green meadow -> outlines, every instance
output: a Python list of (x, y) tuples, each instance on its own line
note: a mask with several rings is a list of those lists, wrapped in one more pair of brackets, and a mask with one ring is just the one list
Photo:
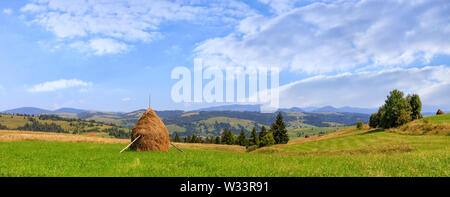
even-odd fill
[(0, 142), (0, 177), (69, 177), (73, 176), (92, 177), (142, 176), (147, 177), (209, 177), (213, 176), (226, 177), (260, 177), (273, 176), (277, 177), (304, 176), (320, 177), (325, 176), (356, 176), (360, 177), (371, 176), (404, 177), (417, 176), (446, 177), (450, 176), (450, 138), (446, 135), (408, 135), (388, 132), (384, 131), (362, 132), (349, 131), (350, 135), (337, 135), (332, 138), (301, 143), (274, 146), (248, 153), (244, 152), (234, 152), (223, 150), (206, 150), (185, 148), (183, 153), (171, 148), (170, 153), (158, 152), (137, 152), (127, 151), (122, 154), (118, 153), (125, 144), (111, 144), (76, 142), (59, 142), (25, 141)]

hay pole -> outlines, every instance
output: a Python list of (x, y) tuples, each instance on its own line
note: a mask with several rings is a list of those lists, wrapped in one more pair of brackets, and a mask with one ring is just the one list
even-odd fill
[(170, 143), (171, 145), (181, 152), (185, 152), (183, 150), (176, 146), (171, 142)]
[(129, 144), (123, 149), (119, 152), (121, 153), (130, 147), (135, 141), (141, 137), (141, 135), (140, 135), (136, 138)]

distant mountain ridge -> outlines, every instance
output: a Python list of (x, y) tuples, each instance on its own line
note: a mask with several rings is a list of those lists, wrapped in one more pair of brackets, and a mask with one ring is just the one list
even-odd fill
[(206, 111), (239, 111), (244, 112), (242, 111), (253, 112), (260, 112), (260, 108), (261, 106), (260, 104), (252, 105), (243, 105), (235, 104), (233, 105), (225, 105), (210, 107), (205, 108), (201, 108), (197, 110), (192, 110), (193, 112)]
[(4, 111), (1, 113), (12, 114), (19, 114), (38, 115), (44, 114), (61, 113), (78, 113), (87, 112), (87, 110), (84, 110), (72, 108), (62, 108), (55, 110), (48, 110), (39, 108), (31, 107), (20, 107), (22, 108), (17, 108)]
[[(342, 113), (344, 112), (369, 114), (377, 112), (378, 108), (360, 108), (347, 106), (338, 108), (331, 106), (325, 106), (323, 107), (309, 107), (301, 108), (297, 107), (287, 108), (281, 108), (277, 111), (282, 111), (305, 112), (338, 112)], [(242, 111), (253, 112), (260, 112), (260, 107), (262, 106), (258, 104), (256, 105), (239, 105), (236, 104), (232, 105), (226, 105), (203, 108), (196, 110), (192, 110), (196, 112), (201, 111), (239, 111), (244, 112)]]
[[(22, 107), (4, 111), (0, 113), (17, 114), (27, 114), (31, 115), (50, 114), (72, 113), (73, 114), (94, 113), (98, 113), (102, 114), (107, 113), (122, 114), (126, 116), (127, 114), (134, 117), (136, 113), (140, 115), (141, 114), (146, 111), (146, 109), (142, 109), (131, 112), (126, 113), (112, 112), (103, 112), (92, 110), (85, 110), (73, 108), (62, 108), (55, 110), (48, 110), (39, 108), (31, 107)], [(288, 112), (286, 111), (297, 112), (325, 112), (352, 113), (371, 114), (377, 112), (379, 108), (362, 108), (346, 106), (337, 108), (332, 106), (325, 106), (323, 107), (305, 107), (301, 108), (297, 107), (287, 108), (281, 108), (277, 111)], [(185, 112), (217, 111), (227, 111), (250, 112), (260, 112), (261, 104), (249, 105), (244, 105), (234, 104), (232, 105), (225, 105), (202, 108), (195, 110), (187, 111)], [(165, 117), (171, 116), (177, 114), (181, 114), (186, 111), (181, 110), (160, 110), (158, 115)], [(422, 111), (423, 115), (434, 115), (439, 107), (435, 106), (423, 106)], [(446, 112), (450, 112), (449, 108), (448, 110), (440, 108)]]

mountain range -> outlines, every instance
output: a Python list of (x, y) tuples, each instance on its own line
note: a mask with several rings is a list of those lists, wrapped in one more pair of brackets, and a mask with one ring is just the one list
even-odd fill
[[(271, 123), (275, 120), (276, 113), (262, 113), (259, 111), (260, 105), (225, 105), (194, 110), (190, 111), (174, 110), (154, 110), (166, 125), (170, 134), (177, 132), (180, 136), (184, 136), (194, 134), (202, 136), (211, 135), (219, 135), (224, 128), (228, 128), (238, 134), (242, 129), (249, 133), (254, 128), (260, 128), (263, 126), (270, 127)], [(369, 114), (376, 112), (378, 110), (374, 108), (339, 107), (325, 106), (323, 107), (316, 107), (300, 108), (296, 107), (283, 109), (278, 110), (283, 114), (287, 128), (291, 131), (299, 131), (298, 129), (321, 127), (336, 127), (354, 125), (357, 121), (368, 122)], [(142, 109), (130, 112), (105, 112), (67, 108), (63, 108), (55, 110), (48, 110), (30, 107), (24, 107), (15, 109), (7, 110), (1, 113), (14, 114), (28, 114), (32, 115), (49, 114), (55, 115), (66, 118), (77, 118), (85, 120), (94, 120), (99, 122), (110, 123), (126, 128), (132, 128), (146, 109)], [(425, 116), (434, 114), (436, 112), (422, 112)], [(424, 109), (434, 111), (434, 107), (424, 107)]]
[[(349, 106), (337, 108), (332, 106), (326, 106), (322, 107), (309, 107), (301, 108), (297, 107), (287, 108), (282, 108), (278, 110), (280, 111), (284, 111), (305, 112), (339, 112), (358, 113), (369, 114), (377, 112), (378, 108), (365, 108), (349, 107)], [(236, 105), (226, 105), (204, 108), (203, 108), (193, 111), (243, 111), (256, 112), (260, 112), (260, 109), (261, 105), (238, 105), (234, 104)]]
[(44, 114), (63, 113), (78, 113), (87, 112), (87, 110), (84, 110), (72, 108), (62, 108), (55, 110), (48, 110), (39, 108), (31, 107), (23, 107), (21, 108), (17, 108), (4, 111), (1, 113), (12, 114), (20, 114), (37, 115)]
[[(337, 108), (332, 106), (325, 106), (323, 107), (307, 107), (301, 108), (297, 107), (287, 108), (281, 108), (277, 111), (292, 112), (325, 112), (352, 113), (371, 114), (377, 112), (378, 108), (363, 108), (346, 106)], [(71, 108), (62, 108), (55, 110), (48, 110), (39, 108), (31, 107), (24, 107), (7, 110), (0, 113), (15, 114), (27, 114), (32, 115), (49, 114), (72, 113), (76, 113), (97, 112), (99, 111), (91, 110), (86, 110)], [(213, 111), (228, 111), (251, 112), (260, 112), (261, 105), (258, 104), (254, 105), (242, 105), (235, 104), (231, 105), (225, 105), (203, 108), (198, 109), (189, 111), (190, 112)], [(435, 113), (439, 107), (435, 106), (423, 106), (422, 112), (425, 116), (435, 114)], [(160, 113), (168, 114), (177, 113), (181, 114), (185, 111), (179, 110), (161, 110)], [(105, 112), (99, 112), (100, 113), (107, 113)], [(141, 109), (136, 111), (142, 111)], [(448, 109), (443, 111), (449, 111)]]

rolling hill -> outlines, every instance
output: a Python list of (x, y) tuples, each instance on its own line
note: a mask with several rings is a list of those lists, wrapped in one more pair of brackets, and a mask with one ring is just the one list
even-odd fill
[(20, 115), (0, 114), (0, 129), (20, 130), (27, 131), (35, 131), (54, 132), (58, 133), (79, 134), (84, 134), (102, 136), (115, 137), (120, 138), (124, 138), (128, 139), (129, 137), (130, 130), (125, 128), (121, 128), (117, 126), (96, 121), (92, 120), (71, 119), (59, 117), (60, 116), (42, 114), (40, 115)]
[[(243, 129), (249, 133), (255, 126), (258, 130), (263, 126), (270, 127), (271, 123), (275, 120), (276, 113), (265, 113), (246, 111), (194, 111), (186, 112), (179, 110), (171, 111), (155, 111), (166, 125), (171, 135), (176, 132), (181, 136), (196, 134), (198, 136), (219, 136), (221, 132), (224, 128), (228, 128), (232, 131), (237, 134)], [(367, 114), (328, 112), (309, 112), (283, 111), (282, 113), (291, 137), (295, 137), (310, 133), (316, 134), (334, 131), (344, 126), (352, 125), (359, 121), (367, 122), (369, 117)], [(101, 112), (70, 109), (66, 108), (49, 112), (48, 114), (70, 119), (79, 119), (106, 123), (129, 129), (131, 129), (145, 110), (143, 109), (127, 113), (111, 112)], [(316, 129), (320, 127), (325, 127), (329, 129)], [(26, 123), (21, 123), (20, 127)]]
[[(450, 177), (449, 167), (450, 149), (449, 132), (444, 132), (438, 127), (433, 127), (433, 132), (418, 134), (411, 132), (400, 133), (401, 127), (387, 130), (366, 128), (360, 129), (350, 127), (329, 134), (307, 138), (299, 138), (292, 140), (287, 144), (264, 147), (251, 152), (246, 152), (243, 146), (228, 145), (175, 143), (185, 151), (181, 153), (173, 148), (168, 153), (156, 152), (142, 152), (126, 151), (121, 154), (117, 154), (130, 140), (122, 140), (66, 134), (52, 134), (45, 132), (21, 132), (0, 130), (0, 153), (0, 163), (8, 167), (0, 168), (0, 176), (126, 176), (144, 176), (161, 177), (168, 176), (207, 177), (211, 176), (220, 177), (329, 177)], [(450, 125), (450, 115), (429, 117), (403, 126), (411, 126), (415, 124), (431, 124), (437, 126)], [(47, 166), (60, 166), (57, 168), (51, 168)]]
[[(175, 132), (182, 136), (195, 134), (201, 136), (218, 136), (224, 128), (230, 128), (233, 132), (238, 133), (243, 129), (247, 132), (251, 131), (255, 126), (258, 129), (264, 126), (269, 127), (276, 117), (276, 113), (266, 113), (242, 111), (204, 111), (194, 112), (172, 111), (156, 111), (167, 127), (171, 135)], [(294, 112), (287, 111), (282, 113), (287, 124), (288, 129), (295, 129), (321, 127), (338, 127), (352, 125), (359, 121), (367, 123), (369, 116), (365, 114), (328, 112), (312, 112), (308, 113)], [(146, 110), (140, 110), (129, 113), (86, 112), (78, 114), (77, 117), (88, 120), (94, 120), (102, 122), (110, 123), (127, 128), (132, 128), (142, 113)], [(62, 117), (66, 114), (60, 114)]]

